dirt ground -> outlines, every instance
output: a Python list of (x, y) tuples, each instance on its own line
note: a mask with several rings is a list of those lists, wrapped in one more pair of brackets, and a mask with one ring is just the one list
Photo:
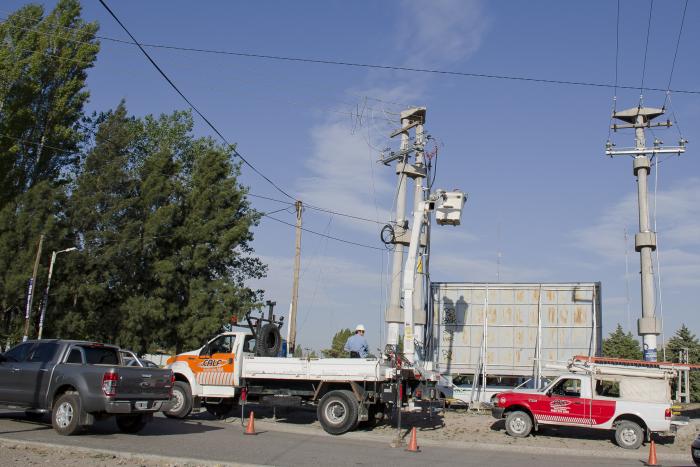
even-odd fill
[(153, 467), (165, 467), (171, 465), (132, 457), (119, 457), (115, 455), (96, 453), (91, 453), (52, 447), (43, 447), (14, 443), (7, 441), (0, 441), (0, 467), (42, 465), (50, 464), (57, 465), (69, 465), (77, 467), (105, 467), (128, 466)]
[[(572, 427), (558, 427), (544, 426), (533, 436), (519, 439), (510, 437), (505, 431), (504, 421), (494, 419), (489, 412), (478, 413), (465, 410), (452, 408), (429, 417), (427, 413), (402, 413), (402, 436), (406, 435), (410, 427), (417, 427), (419, 439), (462, 441), (490, 444), (498, 444), (579, 450), (594, 450), (600, 452), (613, 452), (621, 449), (613, 443), (613, 433), (609, 431)], [(700, 432), (700, 404), (693, 404), (685, 407), (681, 414), (692, 417), (689, 424), (678, 431), (675, 436), (654, 436), (659, 453), (687, 453), (692, 442)], [(314, 411), (289, 411), (279, 408), (276, 412), (276, 422), (317, 427), (321, 430)], [(397, 432), (395, 419), (379, 421), (374, 428), (360, 427), (358, 430), (390, 436)], [(265, 407), (255, 407), (256, 418), (269, 421), (273, 419), (272, 409)], [(232, 417), (226, 420), (231, 423), (240, 423), (240, 417)]]

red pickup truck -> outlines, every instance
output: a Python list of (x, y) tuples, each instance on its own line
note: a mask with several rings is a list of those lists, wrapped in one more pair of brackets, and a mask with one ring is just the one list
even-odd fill
[(651, 373), (637, 375), (623, 374), (564, 374), (542, 390), (502, 392), (498, 394), (492, 412), (494, 418), (505, 418), (505, 429), (512, 437), (525, 437), (542, 425), (580, 426), (595, 429), (615, 430), (615, 441), (620, 447), (636, 450), (653, 432), (674, 433), (677, 425), (684, 424), (682, 420), (672, 420), (671, 405), (671, 392), (668, 377), (661, 372)]

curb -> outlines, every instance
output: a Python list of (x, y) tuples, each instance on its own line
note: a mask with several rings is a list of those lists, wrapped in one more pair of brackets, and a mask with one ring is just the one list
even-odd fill
[(151, 454), (145, 454), (115, 451), (111, 450), (61, 444), (18, 440), (11, 438), (0, 437), (0, 444), (19, 446), (23, 446), (46, 449), (47, 448), (73, 452), (78, 452), (86, 454), (102, 454), (115, 457), (117, 459), (131, 460), (137, 463), (144, 460), (148, 461), (159, 462), (177, 465), (191, 465), (213, 467), (225, 466), (230, 467), (269, 467), (269, 466), (257, 464), (250, 464), (231, 462), (211, 461), (200, 459), (177, 457), (173, 457)]
[[(481, 443), (465, 441), (445, 440), (438, 440), (423, 438), (419, 440), (421, 446), (441, 447), (466, 450), (508, 451), (535, 454), (550, 454), (554, 455), (583, 457), (585, 456), (570, 448), (545, 447), (510, 444)], [(318, 428), (286, 425), (280, 422), (273, 422), (258, 420), (255, 423), (267, 430), (296, 434), (311, 435), (321, 437), (329, 437), (338, 438), (339, 436), (329, 434)], [(642, 447), (634, 452), (621, 449), (617, 452), (596, 453), (596, 458), (622, 459), (634, 459), (646, 462), (648, 451)], [(369, 441), (381, 443), (386, 442), (387, 446), (396, 438), (392, 435), (380, 434), (371, 434), (371, 432), (349, 432), (342, 435), (342, 438), (363, 441)], [(660, 461), (670, 461), (693, 462), (690, 454), (672, 453), (657, 453)], [(237, 419), (224, 422), (228, 424), (239, 423)]]

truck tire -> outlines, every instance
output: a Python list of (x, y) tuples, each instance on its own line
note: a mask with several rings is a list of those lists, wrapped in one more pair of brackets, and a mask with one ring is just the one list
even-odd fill
[(80, 421), (82, 412), (79, 395), (77, 392), (66, 392), (58, 397), (53, 405), (51, 418), (53, 427), (58, 434), (68, 436), (76, 434), (81, 431)]
[(642, 445), (644, 438), (644, 431), (638, 423), (627, 420), (623, 420), (616, 425), (615, 436), (615, 440), (617, 445), (625, 449), (637, 449)]
[(281, 337), (279, 329), (277, 326), (271, 323), (267, 323), (261, 327), (256, 338), (256, 343), (255, 354), (258, 356), (271, 357), (275, 357), (279, 354), (281, 347)]
[(532, 432), (533, 423), (529, 414), (523, 411), (514, 411), (509, 413), (506, 418), (505, 425), (507, 433), (512, 437), (521, 438), (527, 437)]
[(317, 411), (318, 419), (323, 429), (328, 433), (334, 435), (339, 435), (348, 432), (356, 427), (358, 419), (358, 404), (353, 392), (346, 390), (335, 390), (327, 393), (321, 399)]
[(189, 415), (192, 409), (192, 396), (190, 387), (188, 383), (180, 381), (176, 381), (173, 386), (172, 396), (174, 400), (174, 404), (169, 411), (163, 411), (166, 417), (178, 419), (183, 419)]
[(142, 414), (140, 415), (120, 415), (116, 416), (116, 423), (120, 431), (124, 433), (134, 434), (140, 432), (147, 424), (148, 420), (147, 416)]

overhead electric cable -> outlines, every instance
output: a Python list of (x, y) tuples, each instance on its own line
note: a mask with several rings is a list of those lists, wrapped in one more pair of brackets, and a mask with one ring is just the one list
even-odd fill
[(676, 62), (678, 52), (686, 14), (688, 4), (688, 0), (686, 0), (684, 6), (681, 19), (676, 45), (670, 73), (667, 87), (666, 96), (662, 108), (665, 109), (666, 108), (666, 104), (669, 98), (671, 84)]
[(275, 188), (279, 192), (291, 199), (296, 199), (288, 193), (269, 178), (255, 167), (242, 155), (234, 147), (201, 111), (193, 104), (160, 67), (136, 39), (116, 15), (103, 0), (99, 0), (100, 4), (107, 10), (112, 17), (122, 28), (132, 40), (134, 45), (138, 47), (148, 60), (159, 73), (190, 107), (194, 111), (198, 114), (211, 129), (218, 135), (220, 139), (232, 149), (234, 155), (240, 159), (241, 161)]
[[(136, 43), (111, 37), (95, 35), (95, 37), (102, 40), (131, 45), (136, 45), (140, 47), (175, 50), (180, 51), (244, 57), (280, 61), (308, 63), (363, 68), (379, 69), (393, 71), (401, 71), (426, 74), (434, 74), (450, 76), (531, 82), (546, 84), (594, 87), (605, 88), (613, 88), (616, 86), (610, 83), (540, 78), (512, 75), (504, 75), (424, 68), (354, 62), (339, 60), (298, 57), (223, 50), (198, 48), (150, 43)], [(685, 94), (700, 95), (700, 90), (690, 90), (672, 89), (671, 92)], [(618, 85), (617, 89), (639, 89), (639, 86), (625, 85)], [(654, 87), (645, 87), (644, 90), (665, 92), (666, 89)]]
[[(351, 241), (336, 237), (328, 235), (315, 231), (302, 227), (301, 230), (319, 236), (331, 239), (340, 242), (352, 245), (369, 249), (384, 251), (386, 248), (382, 248), (360, 243)], [(264, 217), (292, 227), (297, 228), (296, 224), (289, 223), (271, 216), (264, 214), (261, 215)]]
[(644, 86), (644, 82), (645, 74), (647, 59), (648, 46), (650, 34), (650, 29), (652, 17), (653, 7), (654, 0), (650, 0), (650, 4), (647, 30), (645, 47), (644, 54), (642, 74), (640, 86), (640, 96), (639, 107), (643, 106), (642, 105)]
[[(386, 222), (382, 222), (375, 220), (336, 211), (305, 203), (304, 206), (306, 208), (323, 212), (335, 215), (354, 219), (377, 224), (382, 225), (386, 224)], [(295, 204), (287, 201), (265, 196), (249, 193), (245, 195), (253, 197), (286, 204), (294, 205)]]

